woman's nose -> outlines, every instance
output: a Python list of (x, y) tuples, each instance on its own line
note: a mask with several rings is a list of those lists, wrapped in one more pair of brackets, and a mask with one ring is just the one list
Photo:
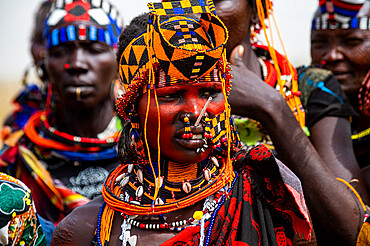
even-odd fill
[(341, 53), (341, 48), (335, 45), (333, 47), (332, 45), (326, 54), (325, 53), (324, 60), (325, 60), (329, 62), (333, 62), (341, 60), (345, 59), (344, 58), (344, 56), (342, 52)]
[(88, 69), (86, 61), (86, 56), (85, 51), (84, 49), (80, 47), (77, 47), (73, 49), (68, 58), (68, 64), (69, 62), (68, 70), (69, 72), (74, 73), (83, 73), (87, 72)]

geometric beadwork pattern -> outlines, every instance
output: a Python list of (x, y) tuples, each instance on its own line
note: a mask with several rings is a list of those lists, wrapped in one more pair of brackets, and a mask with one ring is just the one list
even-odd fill
[[(131, 83), (133, 79), (141, 74), (148, 67), (146, 63), (151, 59), (157, 59), (161, 69), (168, 75), (180, 80), (196, 80), (208, 73), (214, 68), (217, 62), (222, 56), (228, 37), (227, 29), (220, 19), (210, 11), (208, 4), (210, 0), (206, 3), (202, 0), (184, 0), (182, 1), (156, 3), (149, 3), (150, 15), (149, 32), (145, 32), (131, 42), (123, 53), (121, 57), (119, 72), (123, 83), (127, 84)], [(199, 20), (193, 18), (185, 17), (189, 14), (201, 14)], [(164, 15), (168, 15), (165, 20), (160, 18)], [(150, 40), (150, 44), (146, 44), (145, 40)]]
[(158, 16), (165, 15), (184, 15), (204, 13), (210, 12), (208, 5), (202, 0), (190, 0), (188, 1), (178, 1), (168, 2), (154, 3), (150, 3), (148, 4), (149, 10), (153, 13)]
[[(53, 5), (46, 20), (44, 34), (49, 48), (64, 42), (78, 40), (88, 40), (105, 42), (115, 48), (117, 47), (118, 37), (122, 29), (123, 23), (118, 10), (106, 0), (57, 0)], [(62, 28), (58, 28), (57, 26), (63, 26)]]
[(360, 17), (356, 17), (363, 5), (367, 0), (320, 0), (319, 5), (320, 15), (314, 18), (312, 24), (312, 30), (338, 29), (355, 29), (370, 30), (370, 25), (368, 16)]

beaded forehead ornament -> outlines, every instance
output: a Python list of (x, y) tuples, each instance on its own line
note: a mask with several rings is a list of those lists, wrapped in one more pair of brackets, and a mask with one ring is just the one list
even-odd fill
[(319, 0), (319, 10), (320, 14), (315, 17), (312, 22), (312, 30), (340, 29), (353, 29), (370, 30), (370, 20), (368, 16), (356, 17), (361, 8), (363, 7), (366, 2), (369, 2), (369, 0)]
[(86, 40), (105, 42), (113, 48), (117, 47), (119, 33), (120, 34), (123, 24), (121, 17), (117, 9), (106, 0), (56, 0), (45, 23), (44, 38), (46, 41), (47, 48), (55, 46), (68, 41), (81, 40)]
[[(150, 15), (147, 30), (133, 40), (122, 53), (119, 68), (120, 77), (126, 92), (118, 101), (117, 105), (119, 114), (126, 119), (131, 108), (137, 98), (149, 89), (183, 83), (192, 83), (208, 81), (214, 82), (224, 80), (229, 76), (229, 69), (226, 63), (225, 54), (225, 47), (228, 37), (227, 29), (220, 19), (213, 13), (214, 9), (213, 2), (209, 3), (202, 0), (185, 0), (187, 1), (152, 3), (148, 4)], [(184, 15), (201, 15), (199, 20), (187, 17)], [(226, 90), (230, 89), (229, 80), (227, 80)]]

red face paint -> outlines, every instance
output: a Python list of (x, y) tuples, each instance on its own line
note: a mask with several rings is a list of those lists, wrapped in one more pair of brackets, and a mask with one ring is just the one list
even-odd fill
[[(201, 123), (197, 127), (193, 127), (195, 122), (209, 97), (213, 97), (206, 111), (209, 117), (213, 117), (221, 112), (225, 109), (224, 105), (225, 101), (222, 91), (222, 85), (218, 82), (209, 82), (207, 83), (201, 83), (170, 86), (156, 89), (158, 100), (160, 115), (160, 144), (161, 156), (167, 158), (168, 160), (183, 163), (189, 163), (202, 161), (208, 156), (211, 149), (211, 145), (203, 152), (197, 153), (196, 150), (204, 145), (204, 128)], [(147, 137), (148, 143), (152, 151), (158, 151), (157, 143), (158, 125), (157, 107), (154, 96), (154, 91), (150, 91), (150, 99), (149, 112), (147, 124)], [(148, 92), (140, 99), (138, 112), (140, 119), (140, 128), (144, 129), (148, 98)], [(184, 118), (187, 114), (191, 124), (191, 130), (194, 136), (193, 139), (182, 139), (185, 128)]]

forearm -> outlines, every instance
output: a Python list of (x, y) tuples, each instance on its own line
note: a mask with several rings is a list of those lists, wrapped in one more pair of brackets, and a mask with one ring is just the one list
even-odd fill
[[(349, 189), (343, 184), (337, 181), (335, 176), (327, 167), (315, 149), (301, 129), (294, 116), (286, 104), (281, 102), (276, 104), (270, 113), (265, 114), (269, 116), (260, 120), (263, 126), (268, 132), (272, 140), (280, 158), (301, 180), (307, 203), (309, 209), (312, 217), (318, 241), (323, 238), (332, 240), (337, 239), (346, 245), (350, 245), (354, 244), (359, 230), (362, 223), (363, 214), (355, 197)], [(274, 113), (275, 110), (279, 110), (279, 114)]]

